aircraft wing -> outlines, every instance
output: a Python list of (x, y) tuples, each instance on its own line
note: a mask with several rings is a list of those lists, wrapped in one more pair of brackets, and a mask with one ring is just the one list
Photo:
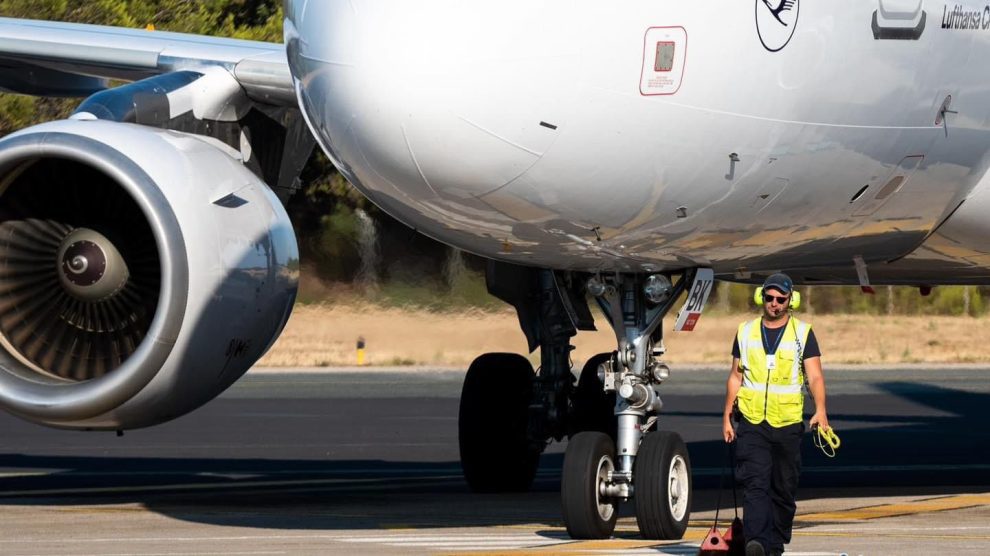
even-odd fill
[(283, 44), (137, 29), (69, 23), (0, 18), (0, 88), (11, 92), (43, 96), (87, 96), (107, 87), (107, 79), (133, 81), (160, 74), (206, 66), (223, 66), (231, 72), (250, 97), (266, 104), (294, 106), (296, 102)]

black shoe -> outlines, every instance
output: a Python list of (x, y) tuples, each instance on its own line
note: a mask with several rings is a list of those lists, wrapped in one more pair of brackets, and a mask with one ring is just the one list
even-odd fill
[(745, 544), (745, 556), (765, 556), (766, 554), (763, 545), (756, 540), (751, 540)]
[(783, 549), (771, 549), (769, 553), (769, 556), (783, 556)]

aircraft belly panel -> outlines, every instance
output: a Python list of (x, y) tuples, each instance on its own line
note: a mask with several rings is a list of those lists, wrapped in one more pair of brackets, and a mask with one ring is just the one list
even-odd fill
[[(589, 232), (595, 228), (602, 241), (595, 243), (640, 260), (660, 262), (686, 257), (718, 262), (765, 258), (783, 253), (800, 264), (813, 264), (824, 259), (846, 262), (856, 255), (887, 260), (912, 250), (935, 224), (966, 184), (965, 177), (944, 172), (940, 182), (926, 175), (907, 182), (866, 215), (853, 214), (860, 204), (849, 201), (863, 185), (880, 181), (891, 173), (904, 153), (924, 151), (939, 129), (886, 133), (857, 129), (750, 121), (724, 126), (730, 140), (712, 139), (704, 152), (690, 152), (680, 146), (702, 144), (682, 122), (697, 121), (695, 113), (667, 107), (650, 109), (656, 116), (635, 118), (646, 129), (660, 120), (675, 123), (651, 143), (634, 139), (649, 136), (648, 130), (626, 127), (631, 139), (608, 142), (594, 154), (582, 146), (594, 143), (592, 136), (603, 129), (601, 121), (574, 122), (545, 157), (511, 185), (483, 198), (492, 205), (526, 206), (529, 212), (505, 214), (512, 218), (530, 218), (533, 225), (555, 220), (569, 221), (585, 230), (584, 238), (595, 237)], [(873, 202), (880, 187), (874, 183), (860, 200)], [(589, 114), (619, 113), (621, 108), (612, 106)]]
[[(987, 216), (990, 212), (990, 176), (984, 175), (975, 189), (962, 203), (918, 248), (907, 256), (891, 264), (892, 269), (905, 274), (916, 274), (930, 268), (940, 269), (945, 275), (958, 275), (970, 278), (978, 276), (990, 277), (990, 220)], [(980, 283), (990, 283), (989, 279)]]

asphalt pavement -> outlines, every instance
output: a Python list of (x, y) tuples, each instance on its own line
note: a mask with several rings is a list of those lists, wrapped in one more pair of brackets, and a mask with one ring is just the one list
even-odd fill
[[(48, 429), (0, 414), (0, 554), (128, 554), (437, 553), (504, 551), (693, 553), (713, 515), (726, 451), (720, 435), (724, 369), (676, 369), (664, 389), (661, 428), (678, 431), (688, 442), (696, 494), (690, 531), (680, 544), (639, 540), (627, 506), (615, 539), (598, 544), (574, 543), (567, 538), (560, 521), (557, 489), (564, 445), (554, 443), (544, 456), (532, 494), (476, 495), (468, 491), (459, 474), (456, 412), (463, 371), (446, 369), (344, 369), (254, 370), (211, 404), (171, 423), (118, 436), (105, 432), (86, 433)], [(983, 415), (990, 406), (990, 368), (913, 366), (904, 368), (827, 370), (830, 420), (843, 439), (836, 458), (826, 458), (806, 437), (798, 525), (791, 551), (806, 554), (853, 554), (926, 553), (933, 548), (980, 555), (990, 550), (990, 430)], [(723, 514), (730, 495), (722, 492)]]

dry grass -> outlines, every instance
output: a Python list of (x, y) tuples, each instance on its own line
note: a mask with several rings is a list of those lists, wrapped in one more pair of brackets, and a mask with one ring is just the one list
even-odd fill
[[(356, 339), (363, 337), (366, 341), (367, 363), (373, 365), (426, 365), (465, 366), (480, 353), (495, 351), (526, 353), (526, 346), (514, 311), (450, 313), (381, 308), (370, 306), (297, 306), (285, 331), (271, 351), (258, 364), (262, 366), (342, 366), (355, 364)], [(958, 363), (990, 361), (990, 344), (987, 340), (987, 318), (841, 315), (807, 317), (814, 325), (825, 363), (865, 363), (873, 364), (933, 362)], [(751, 315), (705, 315), (694, 333), (670, 333), (673, 319), (665, 320), (668, 361), (675, 363), (727, 364), (733, 336), (738, 323)], [(580, 333), (575, 339), (574, 361), (582, 361), (596, 353), (614, 350), (614, 334), (600, 321), (599, 331)], [(539, 357), (531, 356), (535, 364)]]

